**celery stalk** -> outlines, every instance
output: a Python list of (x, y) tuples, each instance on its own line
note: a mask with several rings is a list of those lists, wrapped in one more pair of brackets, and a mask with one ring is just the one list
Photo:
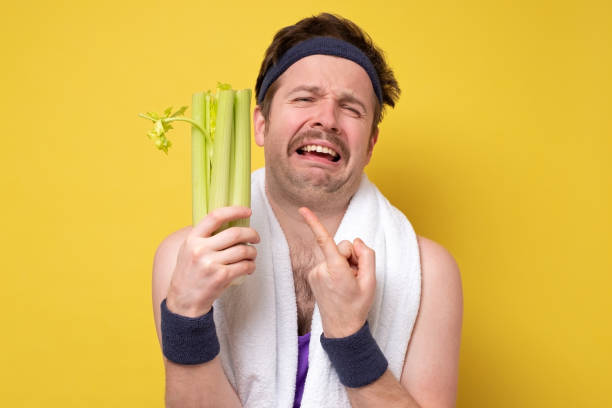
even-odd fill
[[(248, 89), (236, 91), (234, 109), (234, 137), (232, 145), (232, 159), (230, 189), (230, 205), (237, 205), (250, 207), (251, 194), (250, 174), (251, 170), (250, 155), (250, 112), (251, 90)], [(249, 218), (245, 218), (230, 222), (230, 226), (249, 227)], [(231, 285), (240, 285), (246, 278), (244, 275), (233, 280)]]
[[(251, 89), (245, 89), (236, 91), (235, 102), (235, 112), (234, 116), (235, 124), (235, 134), (232, 152), (233, 152), (233, 159), (230, 196), (230, 205), (236, 205), (250, 207), (250, 174), (251, 170), (250, 153), (250, 113)], [(236, 226), (249, 226), (249, 218), (234, 221), (229, 225)]]
[(209, 193), (209, 212), (217, 208), (228, 206), (229, 202), (230, 173), (231, 161), (231, 156), (230, 158), (232, 138), (234, 127), (233, 112), (235, 91), (220, 89), (217, 94), (217, 112), (215, 120), (215, 125), (213, 145), (213, 153), (211, 171), (211, 183)]
[[(166, 134), (172, 127), (171, 122), (180, 121), (191, 123), (192, 147), (192, 222), (195, 226), (207, 213), (217, 208), (233, 205), (250, 206), (250, 111), (251, 89), (235, 91), (227, 84), (218, 84), (216, 95), (209, 91), (194, 93), (192, 97), (192, 111), (191, 118), (182, 116), (187, 108), (185, 105), (172, 114), (172, 108), (166, 109), (162, 115), (149, 112), (140, 116), (153, 122), (155, 127), (146, 134), (159, 149), (167, 153), (172, 143), (166, 138)], [(241, 219), (221, 227), (218, 232), (230, 226), (249, 226), (249, 219)], [(232, 285), (242, 283), (242, 277), (233, 281)]]
[[(205, 178), (207, 187), (211, 186), (210, 185), (211, 163), (211, 159), (213, 151), (212, 146), (212, 138), (213, 132), (212, 125), (211, 112), (212, 98), (210, 91), (207, 91), (205, 95), (205, 128), (210, 136), (210, 143), (207, 142), (209, 147), (205, 156)], [(207, 188), (205, 200), (206, 199), (207, 204), (209, 199), (209, 192)]]

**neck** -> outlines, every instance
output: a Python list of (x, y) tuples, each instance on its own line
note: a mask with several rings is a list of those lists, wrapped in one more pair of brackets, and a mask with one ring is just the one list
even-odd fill
[(320, 204), (306, 203), (297, 203), (270, 186), (268, 179), (266, 177), (265, 189), (267, 198), (284, 233), (289, 244), (298, 243), (317, 247), (315, 238), (313, 233), (301, 215), (299, 214), (298, 209), (305, 206), (314, 212), (333, 238), (348, 207), (350, 197), (344, 200), (335, 200), (333, 207), (329, 202)]

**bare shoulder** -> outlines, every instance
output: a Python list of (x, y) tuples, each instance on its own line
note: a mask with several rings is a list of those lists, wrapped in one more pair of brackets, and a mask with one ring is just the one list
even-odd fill
[(160, 340), (160, 305), (163, 299), (166, 297), (174, 269), (176, 265), (177, 256), (181, 246), (193, 228), (189, 226), (176, 231), (172, 233), (162, 240), (155, 253), (153, 262), (152, 281), (152, 296), (154, 317), (158, 336)]
[(169, 253), (174, 252), (178, 252), (178, 250), (188, 235), (192, 228), (191, 226), (187, 226), (172, 233), (163, 239), (159, 245), (156, 251), (155, 256), (155, 261), (157, 261), (161, 258), (165, 258)]
[(401, 383), (421, 406), (444, 407), (454, 407), (456, 401), (463, 307), (462, 283), (459, 268), (454, 258), (446, 248), (432, 240), (418, 235), (417, 239), (420, 254), (422, 282), (420, 307), (408, 348), (401, 378)]
[(156, 279), (162, 279), (168, 277), (167, 275), (171, 275), (176, 263), (176, 257), (181, 246), (187, 237), (192, 228), (190, 225), (172, 233), (165, 238), (159, 245), (154, 256), (153, 273), (153, 279), (155, 284)]
[[(444, 280), (450, 279), (457, 283), (456, 279), (460, 284), (460, 275), (459, 268), (454, 258), (449, 251), (437, 242), (421, 236), (417, 236), (417, 240), (419, 248), (422, 274), (434, 275), (434, 277), (427, 276), (432, 280), (436, 277), (445, 278)], [(443, 283), (436, 280), (432, 283)]]

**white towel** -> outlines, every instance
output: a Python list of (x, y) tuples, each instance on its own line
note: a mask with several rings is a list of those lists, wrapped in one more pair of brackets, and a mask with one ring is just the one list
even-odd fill
[[(259, 169), (252, 174), (251, 226), (260, 234), (255, 273), (247, 278), (242, 285), (229, 287), (215, 303), (214, 316), (221, 348), (221, 358), (224, 370), (230, 382), (235, 388), (244, 407), (264, 408), (271, 407), (289, 408), (293, 406), (297, 368), (298, 346), (297, 310), (289, 248), (281, 228), (267, 200), (265, 189), (265, 169)], [(419, 253), (416, 235), (410, 223), (400, 211), (393, 207), (364, 174), (358, 191), (352, 199), (334, 238), (335, 243), (359, 237), (376, 252), (376, 295), (368, 319), (373, 336), (389, 362), (389, 369), (396, 378), (400, 377), (408, 344), (420, 305), (421, 277)], [(348, 397), (319, 341), (322, 329), (319, 311), (315, 304), (311, 328), (311, 341), (309, 347), (309, 367), (302, 402), (302, 408), (350, 407)]]

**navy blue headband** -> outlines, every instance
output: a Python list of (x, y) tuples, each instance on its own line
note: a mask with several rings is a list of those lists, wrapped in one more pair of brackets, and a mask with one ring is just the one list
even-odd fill
[(382, 91), (377, 73), (371, 61), (359, 48), (345, 41), (332, 37), (315, 37), (299, 43), (295, 45), (282, 55), (277, 63), (268, 69), (263, 79), (257, 101), (258, 104), (261, 104), (270, 85), (277, 79), (292, 65), (299, 60), (310, 55), (328, 55), (341, 57), (352, 61), (363, 67), (370, 79), (375, 93), (382, 105), (383, 100)]

